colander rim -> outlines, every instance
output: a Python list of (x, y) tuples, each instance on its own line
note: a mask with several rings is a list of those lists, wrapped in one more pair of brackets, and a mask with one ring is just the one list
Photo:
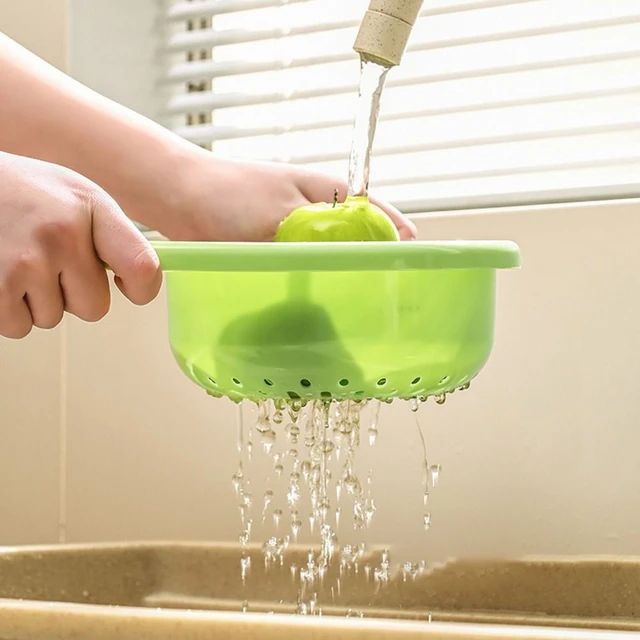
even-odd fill
[(447, 269), (504, 269), (520, 267), (520, 251), (518, 245), (511, 241), (495, 240), (485, 241), (456, 240), (452, 241), (371, 242), (307, 242), (303, 243), (158, 241), (151, 242), (160, 259), (162, 269), (167, 272), (196, 272), (333, 271), (393, 271)]

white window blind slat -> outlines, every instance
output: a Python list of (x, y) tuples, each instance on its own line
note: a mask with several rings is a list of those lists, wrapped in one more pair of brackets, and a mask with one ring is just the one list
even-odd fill
[[(388, 79), (383, 105), (393, 113), (395, 105), (402, 107), (408, 104), (429, 104), (422, 112), (425, 116), (524, 105), (620, 93), (638, 86), (637, 70), (640, 65), (640, 58), (624, 56), (611, 62), (586, 64), (587, 69), (572, 69), (575, 73), (569, 74), (557, 66), (541, 67), (533, 73), (516, 73), (517, 78), (508, 84), (509, 92), (503, 90), (506, 83), (502, 74), (495, 78), (493, 74), (468, 76), (465, 81), (434, 79), (431, 75)], [(315, 87), (310, 80), (308, 88), (288, 88), (281, 91), (233, 93), (207, 91), (178, 95), (169, 101), (168, 108), (173, 113), (185, 113), (201, 110), (228, 109), (236, 107), (270, 104), (276, 109), (279, 103), (337, 96), (347, 97), (339, 103), (340, 112), (353, 103), (354, 82)], [(300, 105), (299, 115), (309, 115), (308, 104)], [(236, 114), (219, 114), (235, 121)], [(283, 114), (274, 111), (275, 118), (281, 119)], [(317, 101), (322, 111), (328, 106)], [(300, 82), (292, 85), (299, 87)]]
[[(401, 66), (391, 71), (384, 94), (372, 166), (371, 189), (411, 211), (606, 197), (640, 196), (640, 0), (594, 0), (435, 0), (426, 3)], [(179, 135), (229, 156), (292, 162), (346, 176), (359, 66), (351, 45), (368, 0), (195, 0), (172, 4), (166, 17), (174, 29), (167, 42), (174, 61), (165, 75), (172, 94), (166, 109)], [(211, 17), (206, 28), (194, 29), (190, 18)]]
[[(424, 78), (433, 80), (462, 79), (476, 75), (492, 75), (602, 61), (640, 56), (640, 46), (626, 41), (616, 42), (622, 29), (615, 29), (616, 44), (613, 48), (606, 32), (601, 32), (584, 43), (584, 34), (575, 34), (574, 40), (575, 49), (569, 48), (570, 42), (563, 42), (562, 50), (568, 50), (569, 55), (561, 55), (561, 51), (550, 49), (515, 50), (514, 55), (505, 65), (503, 52), (496, 47), (494, 52), (485, 50), (482, 67), (478, 67), (464, 53), (450, 56), (445, 70), (433, 72)], [(170, 82), (184, 82), (189, 80), (210, 79), (301, 67), (306, 68), (326, 64), (353, 62), (353, 54), (349, 52), (338, 52), (294, 59), (288, 58), (255, 60), (199, 61), (173, 65), (167, 70), (166, 79)], [(397, 70), (399, 74), (412, 67), (420, 64), (419, 45), (409, 47), (404, 59), (403, 66)], [(633, 30), (633, 36), (638, 35), (638, 26), (635, 22), (626, 26), (626, 30)]]
[(290, 4), (311, 1), (309, 0), (201, 0), (196, 2), (190, 1), (180, 1), (170, 5), (167, 11), (167, 20), (177, 22), (205, 16), (210, 18), (210, 16), (262, 8), (268, 8)]
[[(210, 17), (214, 15), (220, 15), (228, 13), (241, 12), (261, 8), (269, 8), (299, 3), (309, 2), (313, 0), (200, 0), (190, 1), (177, 1), (170, 5), (166, 14), (168, 21), (177, 22), (204, 16)], [(475, 10), (485, 8), (537, 1), (532, 0), (432, 0), (424, 11), (426, 15), (434, 15)]]
[[(465, 45), (489, 41), (523, 38), (560, 32), (579, 31), (584, 29), (616, 25), (640, 20), (634, 7), (622, 6), (615, 10), (604, 2), (599, 6), (595, 2), (590, 5), (585, 2), (580, 13), (580, 18), (570, 23), (562, 19), (531, 25), (529, 16), (520, 8), (523, 15), (517, 16), (518, 20), (509, 20), (506, 24), (513, 24), (512, 28), (503, 30), (495, 30), (496, 25), (490, 20), (475, 24), (468, 30), (457, 29), (452, 37), (421, 19), (427, 16), (426, 10), (420, 13), (419, 21), (414, 28), (413, 37), (422, 41), (420, 45), (414, 45), (413, 49), (425, 50)], [(208, 46), (212, 47), (252, 42), (345, 29), (356, 29), (360, 23), (358, 17), (351, 19), (328, 19), (295, 25), (279, 25), (268, 28), (252, 29), (210, 29), (178, 33), (169, 38), (168, 47), (173, 50), (186, 50)], [(617, 0), (607, 0), (614, 5)], [(629, 0), (631, 4), (637, 0)], [(432, 16), (431, 21), (437, 21)], [(440, 15), (441, 21), (445, 16)]]
[(213, 79), (226, 76), (246, 74), (267, 71), (297, 67), (303, 67), (307, 68), (317, 65), (348, 61), (352, 59), (352, 54), (341, 52), (339, 53), (328, 53), (310, 57), (294, 59), (239, 60), (233, 60), (221, 62), (213, 61), (203, 61), (172, 65), (167, 72), (166, 79), (170, 82), (183, 82), (188, 80)]
[(248, 43), (265, 40), (324, 32), (332, 32), (343, 29), (351, 29), (357, 26), (357, 22), (350, 19), (345, 20), (335, 20), (318, 23), (305, 24), (293, 27), (285, 26), (276, 26), (269, 28), (251, 30), (241, 29), (218, 30), (214, 29), (191, 31), (177, 34), (169, 39), (168, 45), (170, 50), (184, 50), (197, 49), (205, 47), (217, 47), (227, 45)]

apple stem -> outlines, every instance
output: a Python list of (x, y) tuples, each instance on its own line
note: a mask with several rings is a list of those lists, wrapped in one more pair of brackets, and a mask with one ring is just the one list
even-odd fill
[(338, 202), (338, 196), (339, 192), (337, 188), (335, 190), (334, 188), (333, 207), (334, 208), (335, 208)]

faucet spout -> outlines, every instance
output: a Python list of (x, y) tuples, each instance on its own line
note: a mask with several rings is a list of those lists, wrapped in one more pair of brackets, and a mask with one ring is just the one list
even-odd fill
[(371, 0), (369, 7), (364, 16), (353, 48), (360, 55), (363, 60), (370, 60), (388, 67), (397, 66), (400, 62), (413, 27), (424, 0)]

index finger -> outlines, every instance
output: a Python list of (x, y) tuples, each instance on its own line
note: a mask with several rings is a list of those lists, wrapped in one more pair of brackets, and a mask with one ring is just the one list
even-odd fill
[(99, 194), (94, 201), (92, 211), (94, 244), (98, 257), (106, 263), (114, 271), (116, 284), (126, 297), (134, 303), (140, 305), (146, 304), (155, 298), (161, 286), (162, 278), (158, 256), (144, 236), (125, 215), (115, 201), (106, 194)]

